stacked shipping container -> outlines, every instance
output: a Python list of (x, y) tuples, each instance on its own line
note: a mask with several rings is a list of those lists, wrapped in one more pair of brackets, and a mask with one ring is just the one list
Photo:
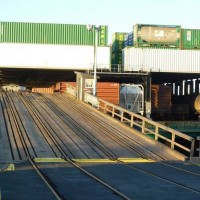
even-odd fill
[[(93, 70), (94, 54), (94, 46), (88, 45), (63, 45), (41, 44), (34, 44), (12, 43), (0, 43), (0, 53), (1, 57), (0, 62), (0, 67), (13, 68), (27, 68), (50, 69), (56, 69), (77, 70)], [(105, 69), (110, 70), (110, 47), (102, 46), (98, 46), (97, 65), (97, 69)]]
[(200, 29), (182, 29), (181, 32), (181, 49), (200, 49)]
[(123, 51), (123, 61), (124, 71), (139, 71), (158, 72), (189, 73), (199, 73), (200, 65), (200, 51), (194, 50), (189, 50), (169, 49), (141, 48), (125, 48)]
[(113, 71), (118, 70), (118, 66), (115, 65), (122, 64), (122, 49), (124, 49), (125, 45), (125, 40), (127, 33), (121, 32), (117, 32), (112, 35), (112, 55), (111, 59), (112, 69), (115, 70)]
[[(89, 70), (93, 69), (95, 35), (95, 31), (87, 31), (86, 25), (66, 24), (35, 23), (13, 22), (0, 22), (0, 52), (2, 59), (0, 61), (0, 67), (19, 68), (35, 68), (56, 69)], [(97, 67), (99, 68), (110, 69), (110, 48), (108, 45), (108, 26), (100, 26), (100, 30), (98, 33), (98, 46)]]
[(126, 33), (124, 45), (126, 47), (130, 47), (134, 46), (134, 41), (132, 40), (134, 40), (133, 36), (133, 32), (131, 32), (127, 34)]
[[(95, 31), (87, 31), (86, 25), (66, 24), (61, 24), (39, 23), (34, 23), (12, 22), (0, 22), (0, 43), (20, 43), (43, 44), (52, 44), (75, 45), (94, 45), (95, 41)], [(100, 26), (101, 28), (99, 32), (98, 43), (99, 46), (108, 46), (108, 26)]]
[[(165, 49), (169, 49), (190, 50), (196, 50), (200, 49), (200, 29), (182, 29), (181, 26), (171, 25), (157, 25), (141, 24), (137, 24), (133, 26), (133, 32), (131, 32), (125, 35), (124, 48), (130, 47), (139, 48), (144, 48)], [(122, 64), (121, 60), (123, 60), (122, 55), (118, 53), (112, 53), (112, 64)], [(114, 38), (115, 38), (118, 33), (114, 33), (116, 34), (113, 34)], [(114, 43), (113, 46), (115, 47)], [(114, 39), (113, 42), (115, 41)]]
[(181, 28), (181, 26), (158, 25), (152, 25), (140, 24), (136, 24), (134, 27), (134, 46), (139, 47), (148, 47), (146, 46), (153, 47), (168, 47), (168, 48), (172, 47), (176, 48), (180, 48)]

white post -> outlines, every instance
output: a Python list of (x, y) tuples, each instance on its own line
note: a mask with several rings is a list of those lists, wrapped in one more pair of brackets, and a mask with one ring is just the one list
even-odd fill
[(98, 27), (97, 27), (94, 25), (88, 25), (85, 27), (89, 30), (87, 31), (95, 31), (95, 38), (94, 51), (94, 55), (93, 68), (94, 72), (93, 87), (93, 95), (96, 96), (97, 80), (97, 75), (96, 77), (97, 69), (97, 57), (98, 41), (98, 32), (99, 32), (101, 28), (100, 26)]
[(98, 31), (99, 31), (98, 27), (94, 27), (95, 35), (95, 44), (94, 48), (95, 46), (94, 53), (94, 73), (93, 88), (93, 95), (96, 96), (97, 81), (97, 75), (96, 77), (97, 69), (97, 55), (98, 41)]

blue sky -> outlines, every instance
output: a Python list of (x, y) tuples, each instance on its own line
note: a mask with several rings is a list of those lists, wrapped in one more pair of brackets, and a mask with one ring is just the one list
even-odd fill
[(0, 0), (0, 21), (36, 22), (55, 23), (78, 24), (108, 25), (109, 37), (109, 44), (111, 41), (111, 35), (115, 32), (128, 32), (132, 31), (134, 25), (138, 23), (151, 24), (180, 25), (184, 28), (193, 28), (200, 29), (200, 0)]

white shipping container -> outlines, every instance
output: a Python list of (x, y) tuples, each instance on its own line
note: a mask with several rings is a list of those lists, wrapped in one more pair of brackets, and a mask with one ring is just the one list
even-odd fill
[[(65, 45), (52, 45), (30, 44), (18, 44), (4, 43), (0, 43), (0, 67), (15, 68), (30, 68), (53, 69), (61, 69), (82, 70), (86, 70), (93, 69), (94, 53), (94, 46)], [(110, 47), (98, 47), (97, 54), (97, 68), (110, 69)]]
[(140, 48), (125, 48), (123, 51), (122, 57), (124, 69), (124, 71), (139, 71), (158, 72), (191, 73), (199, 73), (200, 71), (200, 51), (194, 50), (189, 50), (167, 49), (162, 49)]

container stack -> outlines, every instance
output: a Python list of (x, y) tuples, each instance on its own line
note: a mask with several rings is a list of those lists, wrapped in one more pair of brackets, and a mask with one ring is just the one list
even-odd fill
[(112, 54), (111, 61), (112, 67), (112, 71), (118, 71), (118, 66), (116, 65), (120, 64), (121, 66), (122, 62), (122, 49), (124, 49), (125, 45), (125, 40), (127, 33), (121, 32), (117, 32), (112, 35)]
[[(0, 22), (0, 52), (1, 56), (0, 63), (0, 67), (25, 68), (57, 69), (76, 70), (93, 70), (95, 35), (95, 31), (89, 31), (86, 25), (68, 24), (31, 23), (16, 22)], [(108, 26), (101, 25), (98, 34), (98, 45), (97, 68), (102, 69), (110, 70), (110, 46), (108, 46)]]
[[(133, 28), (133, 46), (126, 46), (122, 51), (122, 61), (123, 71), (132, 71), (171, 72), (176, 72), (195, 73), (199, 71), (200, 65), (199, 61), (200, 59), (200, 51), (200, 29), (182, 29), (181, 26), (175, 25), (156, 25), (140, 24), (136, 24)], [(128, 39), (128, 37), (125, 38)]]

